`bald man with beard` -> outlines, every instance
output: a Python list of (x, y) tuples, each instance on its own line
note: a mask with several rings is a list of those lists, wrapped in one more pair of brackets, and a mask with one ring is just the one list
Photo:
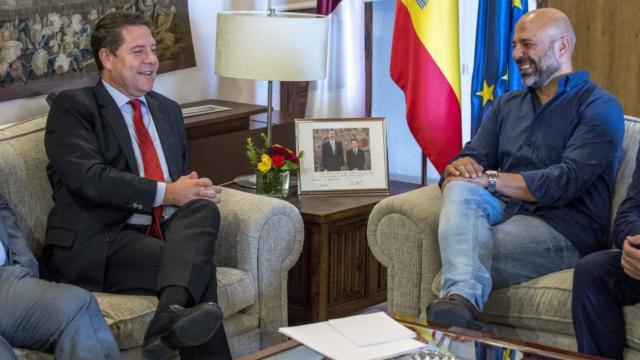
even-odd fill
[(514, 285), (546, 274), (575, 266), (580, 257), (608, 247), (607, 237), (611, 203), (624, 132), (622, 107), (614, 97), (590, 81), (588, 72), (572, 70), (572, 56), (576, 41), (572, 26), (566, 15), (555, 9), (545, 8), (529, 12), (520, 19), (514, 33), (512, 55), (518, 66), (526, 88), (506, 94), (496, 99), (487, 113), (478, 132), (446, 168), (441, 179), (442, 198), (438, 236), (443, 267), (441, 299), (431, 304), (427, 310), (427, 319), (450, 325), (482, 331), (492, 331), (482, 320), (481, 312), (492, 289)]

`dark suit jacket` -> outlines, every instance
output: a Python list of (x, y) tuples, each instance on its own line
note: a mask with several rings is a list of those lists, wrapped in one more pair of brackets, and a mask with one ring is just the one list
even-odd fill
[(346, 161), (348, 169), (351, 170), (357, 169), (360, 170), (364, 170), (365, 164), (365, 158), (364, 151), (360, 149), (358, 149), (357, 154), (353, 154), (353, 150), (348, 150), (346, 153)]
[(330, 142), (326, 140), (326, 142), (322, 144), (322, 170), (335, 171), (339, 171), (344, 164), (344, 155), (341, 141), (335, 141), (335, 155), (333, 151), (332, 151)]
[[(46, 264), (56, 276), (55, 280), (76, 284), (94, 291), (102, 291), (106, 256), (112, 240), (134, 212), (151, 214), (156, 191), (156, 182), (140, 177), (129, 133), (122, 115), (115, 102), (99, 80), (96, 86), (66, 91), (57, 95), (49, 113), (45, 136), (45, 147), (49, 160), (47, 171), (54, 194), (54, 206), (49, 215), (47, 226), (45, 257)], [(162, 145), (170, 175), (174, 180), (187, 173), (186, 137), (180, 108), (177, 103), (155, 92), (151, 92), (145, 96)]]
[(10, 207), (6, 199), (0, 194), (0, 240), (6, 253), (6, 259), (5, 266), (21, 266), (29, 270), (33, 277), (39, 277), (38, 263), (32, 252), (22, 230), (18, 224), (18, 219), (14, 212)]

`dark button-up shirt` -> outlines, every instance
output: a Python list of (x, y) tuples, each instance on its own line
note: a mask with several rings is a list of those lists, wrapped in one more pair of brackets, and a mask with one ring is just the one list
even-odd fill
[(530, 192), (537, 198), (537, 202), (529, 203), (507, 198), (507, 209), (512, 209), (513, 214), (537, 216), (567, 238), (583, 256), (597, 250), (610, 247), (607, 234), (617, 169), (620, 158), (624, 131), (623, 109), (614, 97), (590, 81), (588, 72), (576, 72), (559, 78), (557, 94), (543, 105), (533, 88), (525, 89), (506, 94), (497, 99), (487, 114), (477, 134), (464, 148), (459, 157), (470, 156), (486, 169), (493, 169), (522, 175)]

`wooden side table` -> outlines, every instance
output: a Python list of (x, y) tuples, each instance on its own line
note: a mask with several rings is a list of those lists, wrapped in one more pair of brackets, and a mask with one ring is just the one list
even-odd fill
[[(291, 325), (320, 321), (350, 315), (373, 305), (386, 301), (386, 268), (380, 265), (368, 248), (366, 229), (369, 215), (374, 206), (386, 196), (372, 196), (362, 195), (346, 196), (342, 194), (321, 196), (289, 196), (288, 201), (298, 208), (304, 220), (305, 232), (305, 240), (303, 250), (299, 260), (289, 273), (288, 284), (288, 299), (289, 321)], [(415, 189), (421, 185), (390, 181), (390, 191), (392, 195)]]
[(237, 131), (242, 131), (250, 129), (250, 116), (268, 111), (266, 106), (264, 106), (213, 99), (206, 100), (182, 104), (182, 108), (195, 106), (210, 105), (220, 106), (230, 108), (228, 110), (193, 116), (184, 118), (185, 127), (187, 134), (189, 140), (210, 136), (220, 135)]
[[(183, 107), (209, 104), (227, 107), (232, 109), (218, 112), (185, 118), (185, 124), (188, 140), (188, 153), (190, 170), (196, 170), (200, 176), (209, 178), (216, 184), (228, 182), (241, 175), (248, 174), (253, 171), (246, 157), (246, 138), (251, 136), (256, 144), (263, 145), (259, 135), (262, 132), (266, 133), (266, 106), (254, 105), (218, 100), (206, 100), (193, 103), (184, 104)], [(295, 133), (293, 116), (274, 110), (273, 141), (291, 148), (295, 148)]]

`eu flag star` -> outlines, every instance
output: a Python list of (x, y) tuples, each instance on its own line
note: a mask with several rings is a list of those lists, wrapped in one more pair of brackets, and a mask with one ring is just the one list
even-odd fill
[(522, 5), (521, 0), (512, 0), (512, 7), (519, 7), (517, 8), (523, 9)]
[(488, 85), (485, 79), (483, 82), (483, 89), (475, 94), (478, 95), (482, 97), (483, 99), (482, 106), (484, 106), (488, 101), (492, 101), (494, 99), (493, 94), (494, 85), (488, 86)]

